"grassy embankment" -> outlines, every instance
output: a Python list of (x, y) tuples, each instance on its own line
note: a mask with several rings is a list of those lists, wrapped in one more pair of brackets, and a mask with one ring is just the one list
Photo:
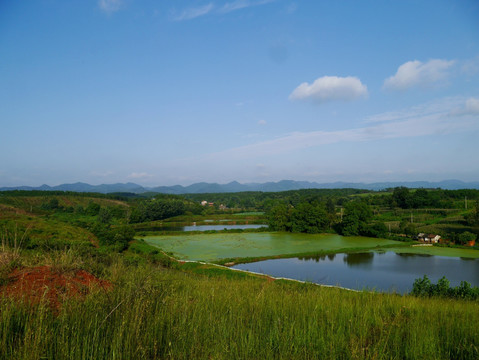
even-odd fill
[[(102, 268), (103, 275), (115, 285), (111, 292), (98, 291), (88, 295), (84, 301), (73, 299), (65, 303), (58, 313), (52, 312), (46, 304), (30, 305), (7, 298), (0, 298), (0, 358), (11, 359), (62, 358), (68, 359), (155, 358), (194, 359), (275, 358), (293, 359), (324, 358), (338, 359), (389, 358), (471, 359), (479, 357), (478, 303), (454, 300), (428, 299), (364, 292), (354, 292), (283, 281), (272, 281), (188, 263), (177, 269), (162, 268), (148, 261), (130, 262), (123, 256), (106, 258), (94, 266)], [(80, 258), (75, 258), (76, 266), (89, 268), (93, 261)]]

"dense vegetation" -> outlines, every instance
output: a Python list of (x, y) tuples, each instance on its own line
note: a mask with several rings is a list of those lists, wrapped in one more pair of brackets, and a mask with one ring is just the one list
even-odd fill
[[(451, 191), (418, 189), (412, 191), (402, 186), (382, 193), (360, 193), (347, 196), (339, 190), (331, 196), (326, 196), (322, 191), (298, 191), (295, 196), (288, 193), (283, 194), (282, 198), (277, 196), (275, 205), (267, 210), (268, 223), (272, 230), (279, 231), (314, 233), (335, 231), (340, 234), (348, 236), (357, 235), (405, 240), (414, 238), (419, 232), (439, 234), (443, 239), (449, 240), (449, 244), (465, 245), (476, 239), (479, 232), (479, 191), (473, 190), (465, 190)], [(466, 209), (467, 199), (469, 199), (469, 209)]]
[(416, 279), (413, 285), (411, 295), (425, 297), (433, 297), (456, 298), (470, 300), (474, 300), (479, 299), (479, 287), (472, 287), (468, 282), (462, 281), (460, 285), (456, 287), (451, 287), (449, 282), (444, 276), (439, 280), (437, 284), (433, 284), (425, 274), (422, 279)]

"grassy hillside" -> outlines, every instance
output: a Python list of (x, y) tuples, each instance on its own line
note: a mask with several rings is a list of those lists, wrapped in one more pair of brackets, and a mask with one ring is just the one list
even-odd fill
[[(57, 313), (44, 304), (30, 305), (7, 298), (1, 298), (0, 358), (31, 359), (40, 357), (77, 359), (146, 358), (202, 359), (261, 358), (303, 359), (314, 358), (347, 359), (373, 359), (384, 358), (473, 359), (479, 356), (478, 303), (474, 302), (420, 298), (323, 288), (310, 284), (300, 284), (247, 277), (228, 277), (206, 269), (168, 269), (146, 262), (134, 264), (121, 256), (102, 268), (104, 276), (112, 282), (114, 290), (93, 292), (85, 300), (69, 299)], [(89, 266), (83, 260), (77, 259), (77, 266)]]

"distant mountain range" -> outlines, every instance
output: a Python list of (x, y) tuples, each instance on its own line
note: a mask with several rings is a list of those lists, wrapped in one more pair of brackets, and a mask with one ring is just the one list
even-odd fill
[(0, 191), (15, 190), (67, 191), (80, 192), (115, 193), (122, 192), (126, 192), (139, 194), (147, 192), (152, 192), (170, 194), (215, 193), (252, 191), (274, 192), (313, 188), (323, 189), (346, 188), (350, 188), (372, 190), (376, 191), (399, 186), (404, 186), (410, 188), (439, 188), (452, 190), (463, 189), (479, 189), (479, 182), (465, 182), (458, 180), (446, 180), (438, 182), (428, 182), (424, 181), (408, 182), (351, 183), (347, 182), (320, 183), (314, 182), (287, 180), (283, 180), (278, 182), (254, 183), (241, 184), (235, 181), (226, 184), (222, 184), (201, 182), (186, 186), (177, 185), (171, 186), (146, 187), (133, 183), (124, 183), (93, 185), (85, 183), (79, 182), (72, 184), (65, 184), (54, 186), (43, 185), (38, 187), (23, 186), (15, 187), (1, 187)]

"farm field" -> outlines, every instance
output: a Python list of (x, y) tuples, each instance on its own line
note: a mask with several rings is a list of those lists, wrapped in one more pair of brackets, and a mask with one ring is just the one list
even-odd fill
[(208, 234), (157, 236), (147, 236), (142, 238), (148, 243), (165, 251), (173, 253), (175, 257), (182, 259), (210, 261), (226, 258), (262, 257), (316, 252), (336, 252), (340, 250), (348, 250), (374, 248), (388, 246), (395, 246), (399, 247), (405, 244), (398, 241), (364, 237), (345, 237), (334, 234), (297, 234), (277, 232), (270, 233), (232, 233)]

